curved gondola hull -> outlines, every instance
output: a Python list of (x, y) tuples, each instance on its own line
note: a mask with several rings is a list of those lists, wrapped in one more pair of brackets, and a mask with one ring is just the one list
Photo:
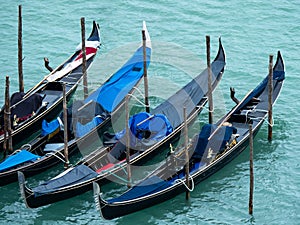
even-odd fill
[[(66, 83), (66, 97), (68, 102), (75, 92), (79, 83), (82, 78), (82, 58), (81, 49), (78, 49), (68, 60), (55, 69), (43, 80), (37, 85), (26, 93), (21, 99), (21, 100), (11, 106), (11, 110), (15, 110), (20, 117), (22, 109), (28, 107), (26, 100), (30, 99), (31, 96), (38, 96), (39, 100), (39, 106), (35, 112), (30, 115), (23, 115), (23, 117), (15, 119), (13, 123), (14, 124), (12, 133), (11, 133), (13, 148), (16, 149), (20, 147), (25, 143), (38, 136), (41, 129), (42, 121), (45, 120), (53, 120), (62, 110), (63, 93), (62, 84)], [(92, 31), (87, 41), (91, 46), (87, 47), (86, 50), (90, 49), (86, 55), (86, 68), (89, 68), (95, 57), (100, 44), (100, 40), (98, 24), (94, 20)], [(0, 135), (0, 152), (4, 151), (3, 150), (4, 135)], [(3, 111), (1, 111), (0, 118), (3, 119)]]
[[(237, 142), (224, 149), (226, 150), (217, 153), (215, 157), (209, 161), (203, 155), (198, 167), (193, 167), (197, 161), (193, 160), (194, 151), (198, 152), (198, 145), (190, 153), (191, 158), (190, 163), (190, 181), (195, 185), (217, 172), (234, 159), (249, 145), (249, 137), (248, 123), (252, 123), (253, 137), (256, 136), (264, 121), (267, 115), (268, 109), (268, 99), (267, 76), (259, 86), (251, 92), (235, 107), (217, 123), (218, 128), (230, 123), (238, 135), (235, 140)], [(119, 217), (156, 205), (172, 198), (177, 195), (186, 191), (184, 165), (175, 172), (175, 178), (178, 177), (174, 182), (173, 178), (174, 174), (169, 174), (170, 166), (178, 165), (175, 163), (171, 164), (167, 162), (119, 197), (105, 201), (107, 200), (102, 199), (99, 185), (94, 182), (94, 197), (97, 208), (104, 219), (113, 219)], [(274, 88), (273, 93), (273, 105), (280, 94), (285, 77), (283, 60), (279, 51), (277, 61), (274, 67), (273, 84)], [(156, 186), (151, 193), (148, 187), (144, 188), (145, 194), (142, 193), (143, 188), (143, 184), (154, 185), (150, 182), (153, 177), (160, 177), (159, 181), (166, 185), (162, 187)], [(216, 146), (213, 142), (205, 148), (209, 151)], [(183, 155), (184, 148), (175, 153), (178, 156)], [(210, 133), (209, 138), (214, 137)]]
[[(141, 81), (143, 74), (143, 60), (142, 46), (140, 46), (133, 55), (126, 63), (95, 91), (88, 96), (85, 100), (78, 103), (81, 110), (77, 109), (76, 103), (71, 106), (72, 115), (82, 111), (79, 115), (85, 114), (85, 112), (95, 110), (96, 113), (90, 112), (90, 116), (83, 115), (86, 126), (77, 121), (77, 125), (82, 126), (73, 130), (75, 134), (68, 143), (68, 151), (70, 155), (80, 149), (84, 149), (90, 146), (102, 136), (103, 132), (107, 130), (111, 125), (111, 116), (118, 117), (123, 110), (124, 112), (124, 101), (127, 93), (132, 94)], [(28, 177), (44, 171), (46, 169), (64, 160), (60, 155), (64, 155), (64, 148), (63, 146), (53, 152), (56, 154), (47, 155), (47, 154), (40, 159), (21, 167), (11, 171), (11, 173), (6, 173), (7, 176), (11, 175), (12, 176), (9, 182), (17, 180), (17, 171), (23, 172)], [(50, 134), (42, 138), (41, 143), (34, 145), (32, 152), (44, 152), (45, 146), (52, 143), (57, 143), (55, 138), (60, 134), (57, 134), (53, 139), (51, 132)], [(144, 25), (148, 39), (146, 46), (146, 67), (148, 67), (150, 63), (151, 53), (151, 42), (145, 23)], [(98, 124), (94, 125), (94, 118), (101, 118)], [(5, 179), (1, 179), (2, 174), (0, 173), (0, 183), (7, 183)], [(104, 96), (109, 94), (109, 98)], [(84, 133), (80, 131), (84, 129)], [(81, 104), (85, 104), (82, 107)], [(88, 122), (85, 120), (91, 120)], [(72, 116), (73, 121), (75, 120)]]
[[(104, 219), (109, 220), (124, 216), (156, 205), (164, 202), (173, 198), (178, 195), (187, 191), (186, 186), (181, 183), (169, 189), (163, 191), (152, 196), (146, 197), (141, 199), (137, 199), (123, 203), (114, 204), (110, 204), (106, 201), (101, 198), (101, 193), (99, 184), (96, 182), (93, 183), (94, 197), (96, 207), (100, 213), (100, 214)], [(245, 142), (233, 151), (220, 163), (214, 165), (208, 168), (197, 176), (193, 177), (194, 186), (198, 184), (212, 175), (221, 169), (239, 155), (249, 144)], [(257, 132), (253, 134), (255, 136)]]
[[(24, 199), (28, 207), (37, 207), (75, 196), (84, 192), (92, 189), (92, 183), (95, 182), (102, 184), (115, 180), (115, 178), (124, 175), (124, 170), (126, 170), (126, 164), (124, 160), (117, 163), (110, 167), (106, 168), (101, 160), (108, 158), (106, 153), (110, 152), (113, 147), (101, 147), (82, 160), (80, 163), (73, 167), (74, 170), (80, 166), (85, 165), (89, 165), (89, 170), (96, 170), (91, 173), (94, 174), (97, 170), (97, 175), (90, 179), (79, 182), (75, 182), (70, 185), (67, 185), (45, 194), (40, 195), (36, 195), (33, 189), (29, 189), (22, 180), (19, 180)], [(187, 123), (191, 123), (202, 110), (207, 100), (206, 94), (207, 92), (207, 70), (205, 70), (182, 89), (172, 96), (167, 101), (156, 108), (156, 114), (160, 109), (163, 115), (163, 109), (168, 109), (170, 102), (176, 104), (180, 103), (181, 100), (185, 101), (193, 106), (188, 109), (188, 114), (189, 112)], [(180, 110), (181, 115), (172, 118), (173, 123), (175, 124), (175, 128), (171, 133), (161, 140), (150, 146), (145, 150), (139, 154), (132, 156), (129, 162), (134, 165), (139, 165), (153, 157), (153, 155), (159, 152), (171, 143), (174, 143), (178, 139), (180, 134), (184, 127), (184, 122), (179, 120), (182, 118), (182, 113)], [(212, 64), (212, 68), (214, 73), (213, 89), (216, 87), (222, 77), (225, 65), (225, 55), (223, 47), (220, 40), (219, 49), (217, 56)], [(183, 91), (186, 97), (187, 89), (192, 90), (193, 95), (184, 98), (180, 95)], [(205, 83), (204, 88), (199, 85)]]

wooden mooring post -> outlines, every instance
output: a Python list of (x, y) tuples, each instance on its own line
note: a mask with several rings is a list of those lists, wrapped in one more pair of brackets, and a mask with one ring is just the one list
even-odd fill
[(209, 110), (209, 123), (212, 124), (213, 122), (213, 105), (212, 88), (212, 75), (211, 71), (210, 54), (210, 36), (207, 35), (206, 38), (206, 44), (207, 62), (208, 80), (208, 92)]
[(69, 166), (68, 148), (68, 132), (67, 115), (67, 107), (66, 90), (66, 85), (67, 84), (63, 83), (63, 109), (64, 127), (64, 150), (65, 162), (64, 167), (66, 170)]
[(125, 99), (125, 124), (126, 142), (126, 153), (127, 171), (127, 187), (130, 188), (131, 186), (131, 174), (130, 157), (130, 133), (128, 132), (131, 132), (129, 126), (129, 96), (127, 95)]
[(146, 39), (145, 30), (142, 30), (143, 47), (143, 62), (144, 78), (144, 86), (145, 98), (146, 112), (149, 113), (150, 111), (149, 100), (148, 85), (147, 68), (147, 62), (146, 45)]
[(249, 201), (249, 214), (252, 215), (253, 213), (253, 197), (254, 183), (254, 179), (253, 162), (253, 139), (252, 120), (250, 120), (249, 123), (249, 140), (250, 158), (250, 184)]
[(85, 19), (83, 16), (81, 19), (81, 25), (82, 43), (82, 64), (83, 82), (84, 94), (84, 98), (87, 98), (88, 96), (88, 84), (87, 77), (86, 60), (86, 54), (85, 37)]
[(190, 196), (190, 192), (189, 187), (190, 189), (189, 174), (189, 160), (188, 143), (188, 131), (187, 118), (186, 107), (183, 108), (184, 122), (184, 127), (185, 147), (185, 170), (186, 186), (188, 187), (186, 191), (186, 200), (189, 200)]
[(5, 96), (5, 100), (4, 119), (4, 141), (3, 145), (4, 153), (4, 158), (6, 157), (7, 153), (11, 154), (13, 150), (12, 146), (11, 127), (11, 115), (10, 102), (9, 87), (10, 85), (9, 76), (6, 76), (6, 81)]
[(272, 139), (272, 131), (273, 121), (272, 114), (273, 92), (273, 55), (270, 55), (269, 58), (269, 67), (268, 84), (268, 125), (268, 140), (271, 141)]
[(19, 90), (20, 92), (24, 92), (24, 88), (23, 73), (23, 67), (22, 63), (23, 59), (22, 52), (22, 7), (23, 6), (19, 5), (19, 9), (18, 24), (18, 64), (19, 82)]

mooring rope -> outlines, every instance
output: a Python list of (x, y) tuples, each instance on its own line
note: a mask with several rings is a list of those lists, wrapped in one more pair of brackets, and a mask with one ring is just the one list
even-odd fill
[(209, 110), (209, 108), (202, 106), (197, 106), (197, 108), (203, 108), (203, 110), (207, 110), (205, 111), (212, 113), (214, 112), (214, 108), (211, 110)]
[(150, 105), (147, 105), (141, 101), (135, 96), (131, 94), (127, 94), (132, 97), (139, 103), (143, 106), (148, 107), (150, 107)]
[[(45, 155), (47, 155), (51, 156), (51, 155), (57, 158), (63, 162), (66, 163), (65, 159), (64, 161), (64, 156), (61, 152), (57, 151), (58, 152), (50, 152)], [(59, 157), (61, 156), (56, 155), (56, 153), (60, 154), (63, 158)]]
[(188, 191), (192, 192), (194, 189), (194, 183), (193, 179), (189, 174), (189, 179), (190, 179), (192, 183), (192, 187), (190, 189), (185, 182), (186, 181), (184, 181), (181, 179), (177, 179), (173, 182), (177, 183), (181, 182), (186, 188)]
[(133, 89), (137, 90), (142, 97), (145, 98), (144, 94), (142, 92), (139, 88), (134, 86)]
[(27, 149), (27, 151), (30, 151), (32, 147), (29, 143), (22, 145), (20, 149)]
[(269, 122), (266, 117), (259, 117), (251, 118), (250, 116), (251, 120), (264, 120), (267, 124), (268, 122), (268, 126), (269, 124), (272, 128), (273, 127), (275, 123), (274, 120), (275, 119), (272, 119), (272, 123)]

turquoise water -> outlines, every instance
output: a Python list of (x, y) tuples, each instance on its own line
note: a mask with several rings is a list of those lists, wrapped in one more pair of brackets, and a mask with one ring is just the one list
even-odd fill
[[(211, 57), (216, 55), (218, 37), (221, 35), (227, 58), (227, 64), (223, 79), (215, 93), (215, 120), (234, 105), (228, 98), (230, 86), (234, 86), (240, 98), (256, 85), (268, 73), (268, 58), (270, 53), (276, 56), (277, 50), (281, 50), (286, 66), (286, 82), (274, 110), (273, 142), (267, 142), (267, 124), (263, 126), (254, 142), (254, 170), (255, 174), (254, 211), (253, 217), (248, 215), (249, 175), (248, 150), (243, 153), (221, 171), (198, 185), (192, 193), (190, 201), (186, 203), (184, 194), (164, 203), (128, 216), (111, 221), (104, 221), (96, 210), (92, 196), (92, 192), (61, 202), (37, 209), (27, 209), (20, 197), (17, 182), (0, 188), (0, 224), (194, 224), (299, 224), (300, 198), (299, 129), (300, 104), (298, 100), (300, 82), (298, 78), (300, 57), (300, 2), (295, 0), (287, 1), (202, 1), (119, 1), (94, 1), (64, 0), (42, 1), (35, 0), (17, 1), (8, 1), (0, 0), (0, 80), (1, 86), (0, 101), (2, 105), (5, 75), (9, 75), (11, 80), (11, 92), (17, 91), (17, 37), (18, 5), (23, 4), (23, 46), (25, 89), (32, 87), (48, 73), (43, 65), (43, 57), (49, 57), (51, 66), (57, 66), (70, 55), (81, 39), (80, 28), (80, 18), (85, 17), (87, 34), (91, 30), (91, 21), (95, 20), (101, 25), (102, 47), (89, 73), (89, 82), (90, 90), (98, 86), (129, 57), (141, 40), (141, 24), (145, 19), (153, 42), (153, 61), (149, 70), (150, 96), (164, 98), (172, 93), (203, 69), (205, 64), (205, 35), (211, 35)], [(58, 167), (30, 179), (30, 184), (54, 176), (62, 168)], [(103, 192), (113, 193), (125, 189), (115, 184), (103, 186)], [(78, 88), (78, 99), (82, 96), (82, 87)], [(203, 122), (207, 117), (201, 117), (197, 123)]]

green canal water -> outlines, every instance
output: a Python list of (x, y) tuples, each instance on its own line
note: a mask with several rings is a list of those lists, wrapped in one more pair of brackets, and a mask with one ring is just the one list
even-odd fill
[[(64, 61), (81, 41), (80, 18), (85, 16), (86, 24), (86, 34), (89, 34), (94, 19), (101, 27), (102, 46), (92, 67), (88, 73), (90, 91), (98, 87), (131, 56), (140, 42), (142, 21), (145, 20), (152, 40), (153, 50), (152, 61), (148, 72), (150, 100), (152, 107), (172, 94), (205, 68), (206, 58), (205, 35), (211, 35), (211, 56), (215, 57), (220, 35), (226, 52), (226, 69), (222, 80), (214, 94), (215, 103), (214, 120), (218, 119), (234, 106), (229, 97), (229, 87), (235, 87), (237, 97), (242, 98), (248, 91), (256, 86), (268, 72), (268, 58), (270, 54), (276, 55), (279, 49), (282, 53), (286, 67), (286, 80), (281, 94), (274, 108), (273, 142), (267, 142), (267, 126), (266, 122), (254, 140), (254, 166), (255, 180), (253, 217), (248, 214), (249, 179), (249, 153), (248, 148), (237, 158), (217, 173), (198, 185), (192, 193), (190, 201), (186, 202), (184, 193), (166, 202), (130, 215), (110, 221), (103, 220), (95, 207), (91, 191), (71, 199), (37, 209), (28, 209), (22, 201), (17, 182), (0, 188), (0, 224), (129, 224), (263, 224), (268, 225), (299, 224), (300, 198), (300, 159), (299, 155), (300, 133), (299, 69), (300, 59), (300, 2), (296, 0), (286, 1), (248, 1), (229, 0), (221, 1), (171, 1), (154, 0), (142, 1), (134, 0), (96, 1), (64, 0), (42, 1), (38, 0), (14, 1), (0, 0), (0, 102), (2, 106), (3, 102), (6, 75), (10, 75), (12, 93), (18, 89), (17, 51), (18, 5), (22, 3), (23, 19), (23, 69), (26, 91), (48, 74), (43, 64), (43, 57), (48, 57), (53, 67)], [(59, 173), (62, 169), (61, 165), (27, 180), (30, 184), (34, 185)], [(127, 188), (113, 183), (102, 187), (103, 194), (107, 197), (120, 193)], [(191, 135), (199, 130), (200, 125), (207, 121), (207, 110), (204, 110), (190, 132)], [(83, 98), (81, 85), (76, 94), (77, 99)], [(140, 110), (141, 106), (135, 106), (135, 110)], [(136, 177), (142, 177), (141, 173)]]

